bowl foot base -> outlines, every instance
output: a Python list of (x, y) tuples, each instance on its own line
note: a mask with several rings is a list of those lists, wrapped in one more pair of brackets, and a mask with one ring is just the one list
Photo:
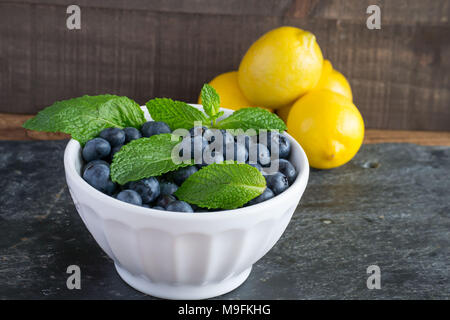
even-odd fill
[(251, 267), (250, 267), (241, 273), (230, 277), (220, 282), (198, 286), (190, 285), (171, 285), (151, 282), (144, 278), (133, 275), (115, 263), (115, 267), (120, 276), (128, 285), (141, 292), (155, 297), (167, 299), (184, 299), (188, 300), (195, 299), (205, 299), (215, 297), (230, 292), (242, 284), (248, 277), (251, 271)]

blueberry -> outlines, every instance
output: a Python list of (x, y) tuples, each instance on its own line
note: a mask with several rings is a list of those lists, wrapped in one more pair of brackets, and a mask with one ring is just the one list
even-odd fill
[(204, 126), (200, 127), (197, 126), (190, 129), (189, 132), (191, 137), (195, 136), (200, 135), (202, 136), (208, 129), (208, 128)]
[(125, 133), (122, 129), (116, 128), (106, 128), (100, 132), (99, 136), (104, 139), (108, 141), (112, 147), (120, 145), (123, 145), (125, 141)]
[(130, 142), (131, 141), (141, 138), (142, 136), (141, 132), (137, 129), (133, 127), (127, 127), (122, 130), (125, 132), (125, 144)]
[(164, 208), (160, 206), (154, 206), (152, 209), (165, 211), (165, 208)]
[(257, 137), (256, 135), (252, 136), (246, 135), (239, 135), (235, 137), (236, 142), (243, 143), (250, 152), (250, 149), (253, 144), (257, 144)]
[(160, 184), (160, 194), (162, 195), (166, 194), (171, 195), (176, 191), (177, 191), (178, 187), (175, 183), (167, 181), (161, 181)]
[(153, 177), (149, 177), (151, 178), (147, 178), (137, 181), (131, 182), (128, 187), (130, 189), (135, 191), (139, 194), (142, 199), (143, 204), (144, 203), (149, 203), (155, 200), (160, 194), (160, 188), (159, 183), (157, 179)]
[(187, 179), (193, 174), (199, 170), (194, 166), (189, 166), (187, 167), (183, 167), (178, 169), (178, 170), (171, 172), (171, 176), (174, 182), (179, 186)]
[(91, 167), (97, 164), (101, 164), (105, 165), (109, 167), (109, 163), (103, 160), (95, 160), (91, 161), (84, 166), (83, 173), (83, 175), (86, 169)]
[(196, 165), (198, 169), (204, 168), (203, 167), (213, 163), (222, 163), (224, 160), (223, 154), (213, 149), (209, 146), (207, 147), (206, 147), (203, 153), (202, 162)]
[(271, 189), (276, 196), (286, 190), (289, 186), (288, 178), (283, 174), (279, 172), (274, 173), (274, 174), (266, 176), (267, 187)]
[(151, 137), (151, 136), (160, 134), (165, 133), (170, 133), (172, 132), (170, 128), (165, 122), (159, 121), (150, 121), (143, 124), (141, 130), (143, 136), (146, 137)]
[(187, 212), (194, 212), (191, 206), (186, 202), (176, 200), (178, 201), (171, 202), (166, 208), (167, 211)]
[[(208, 145), (207, 140), (202, 136), (198, 135), (193, 137), (189, 136), (185, 137), (181, 143), (180, 150), (180, 156), (183, 160), (185, 159), (184, 154), (184, 152), (188, 152), (190, 149), (190, 158), (188, 159), (194, 159), (194, 158), (198, 159), (199, 163), (204, 150)], [(194, 157), (197, 155), (199, 157)]]
[(218, 148), (219, 147), (225, 148), (226, 145), (234, 143), (234, 138), (232, 134), (231, 134), (227, 131), (223, 129), (222, 130), (212, 129), (208, 129), (204, 134), (204, 136), (210, 144), (216, 141), (216, 139), (222, 139), (222, 146), (221, 146), (217, 144)]
[(190, 204), (190, 205), (194, 212), (209, 212), (207, 208), (203, 208), (198, 206), (194, 204)]
[[(223, 150), (224, 159), (227, 160), (232, 160), (243, 163), (247, 161), (248, 157), (248, 153), (247, 149), (244, 144), (240, 143), (233, 143), (233, 145), (227, 145)], [(235, 148), (233, 152), (233, 149), (230, 148)]]
[(256, 147), (257, 153), (257, 159), (258, 163), (262, 165), (262, 166), (266, 166), (270, 164), (271, 160), (271, 156), (269, 150), (265, 145), (261, 144), (257, 144), (257, 149)]
[(108, 180), (106, 184), (105, 188), (103, 192), (106, 194), (111, 196), (116, 192), (117, 188), (117, 184), (113, 182), (109, 179)]
[(274, 165), (278, 167), (278, 171), (285, 175), (287, 178), (290, 186), (293, 182), (294, 182), (297, 176), (297, 172), (295, 168), (288, 160), (284, 159), (280, 159), (275, 162), (274, 160)]
[(270, 188), (266, 188), (262, 194), (255, 198), (249, 201), (246, 205), (254, 205), (268, 200), (274, 197), (274, 193), (273, 192)]
[(156, 203), (156, 205), (161, 207), (165, 208), (171, 203), (178, 200), (173, 195), (169, 195), (165, 194), (166, 195), (161, 195), (157, 198)]
[(248, 163), (249, 165), (254, 167), (259, 170), (263, 175), (264, 173), (262, 166), (258, 163)]
[(141, 197), (136, 191), (132, 190), (123, 190), (117, 195), (117, 199), (124, 202), (141, 206), (142, 204), (142, 199)]
[(91, 164), (90, 162), (86, 167), (83, 173), (83, 179), (93, 187), (98, 190), (102, 192), (106, 191), (110, 180), (109, 177), (110, 173), (110, 169), (107, 164), (99, 163)]
[(88, 141), (85, 145), (82, 151), (82, 153), (83, 157), (86, 162), (89, 162), (93, 160), (101, 159), (106, 157), (110, 154), (111, 150), (111, 146), (108, 141), (102, 138), (95, 138), (93, 139)]
[(148, 204), (143, 203), (141, 206), (146, 208), (150, 208), (150, 205)]
[(123, 145), (117, 145), (119, 146), (114, 146), (111, 151), (110, 156), (110, 161), (112, 161), (115, 154), (121, 149)]
[(272, 151), (272, 144), (278, 144), (278, 145), (279, 151), (278, 149), (279, 158), (283, 158), (287, 159), (289, 157), (291, 149), (291, 145), (288, 139), (283, 135), (275, 131), (270, 131), (268, 132), (267, 133), (267, 141), (262, 141), (261, 143), (265, 144), (271, 153)]

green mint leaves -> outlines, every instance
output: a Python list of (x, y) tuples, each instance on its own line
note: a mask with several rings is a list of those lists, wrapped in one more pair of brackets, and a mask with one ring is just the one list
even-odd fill
[(253, 129), (257, 131), (261, 129), (272, 130), (272, 129), (276, 130), (283, 131), (287, 129), (286, 125), (277, 115), (266, 110), (261, 108), (254, 107), (250, 108), (245, 108), (235, 111), (233, 114), (217, 123), (217, 128), (222, 129), (241, 129), (245, 131), (249, 129)]
[(138, 104), (129, 98), (112, 95), (108, 95), (90, 96), (86, 95), (76, 98), (57, 102), (41, 111), (34, 117), (25, 122), (23, 127), (32, 130), (51, 132), (63, 132), (71, 135), (73, 139), (77, 140), (83, 145), (89, 140), (95, 137), (104, 129), (110, 127), (116, 127), (120, 128), (129, 127), (134, 127), (139, 128), (146, 121), (143, 112)]
[(227, 209), (234, 209), (242, 206), (249, 201), (263, 193), (266, 187), (266, 182), (259, 170), (247, 164), (230, 163), (211, 164), (191, 175), (178, 189), (175, 194), (179, 199), (201, 207)]
[(193, 127), (195, 122), (200, 122), (206, 126), (221, 129), (241, 129), (245, 131), (249, 129), (253, 129), (257, 131), (261, 129), (285, 131), (287, 128), (284, 122), (275, 114), (261, 108), (254, 107), (244, 108), (237, 111), (227, 118), (217, 121), (224, 113), (220, 108), (220, 97), (214, 88), (206, 83), (201, 90), (201, 96), (203, 107), (205, 114), (186, 103), (165, 98), (156, 98), (151, 100), (146, 103), (147, 108), (153, 120), (166, 122), (173, 130), (180, 128), (189, 129)]
[[(34, 117), (25, 122), (23, 127), (32, 130), (52, 132), (61, 132), (69, 134), (83, 146), (88, 141), (98, 136), (103, 129), (111, 127), (123, 128), (128, 127), (140, 128), (146, 121), (144, 114), (139, 105), (129, 98), (106, 94), (95, 96), (85, 96), (57, 102), (41, 111)], [(242, 206), (252, 199), (262, 194), (266, 187), (266, 180), (257, 169), (247, 164), (225, 162), (207, 166), (190, 176), (179, 188), (175, 194), (179, 199), (205, 208), (235, 209)], [(220, 97), (212, 86), (204, 84), (201, 93), (203, 112), (183, 102), (164, 98), (156, 98), (147, 102), (146, 106), (153, 120), (166, 122), (172, 130), (181, 129), (191, 129), (195, 124), (218, 129), (265, 130), (286, 130), (286, 125), (278, 116), (266, 110), (258, 108), (245, 108), (237, 111), (225, 119), (217, 121), (224, 113), (220, 108)], [(146, 138), (140, 138), (125, 145), (115, 154), (110, 167), (111, 180), (121, 184), (163, 174), (193, 164), (191, 163), (174, 163), (173, 152), (181, 138), (171, 134), (161, 134)]]
[(149, 138), (143, 138), (132, 141), (120, 149), (114, 156), (111, 166), (111, 180), (122, 185), (130, 181), (134, 181), (153, 176), (158, 176), (164, 173), (177, 169), (181, 167), (191, 165), (186, 163), (175, 164), (172, 159), (172, 151), (176, 145), (180, 142), (180, 138), (167, 133), (163, 134), (155, 135)]
[(220, 109), (220, 98), (218, 94), (214, 88), (208, 84), (204, 84), (204, 85), (201, 91), (201, 96), (204, 112), (209, 116), (210, 120), (214, 122), (215, 124), (216, 119), (223, 115), (225, 113), (219, 111)]
[(154, 121), (163, 121), (167, 123), (172, 130), (180, 128), (189, 129), (193, 127), (195, 122), (200, 122), (205, 125), (208, 125), (208, 120), (202, 112), (191, 106), (181, 101), (176, 101), (166, 98), (156, 98), (147, 102), (146, 106), (151, 116)]

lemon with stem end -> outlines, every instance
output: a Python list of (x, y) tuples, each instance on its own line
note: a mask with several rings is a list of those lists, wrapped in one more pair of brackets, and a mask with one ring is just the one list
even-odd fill
[(244, 56), (239, 66), (238, 75), (239, 86), (247, 99), (254, 104), (276, 109), (293, 102), (299, 97), (316, 86), (320, 78), (323, 61), (322, 52), (316, 41), (315, 36), (311, 33), (295, 27), (280, 27), (266, 33), (253, 43)]
[(346, 163), (352, 159), (359, 149), (363, 141), (364, 135), (364, 124), (363, 119), (359, 111), (350, 99), (337, 93), (327, 90), (315, 90), (301, 97), (292, 107), (289, 113), (287, 122), (288, 132), (298, 141), (305, 151), (311, 167), (322, 169), (328, 169), (340, 166)]

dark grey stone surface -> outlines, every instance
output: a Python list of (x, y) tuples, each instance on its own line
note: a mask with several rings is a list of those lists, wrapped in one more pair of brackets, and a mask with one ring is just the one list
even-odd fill
[[(355, 159), (343, 167), (326, 171), (312, 170), (306, 191), (285, 233), (273, 249), (255, 265), (249, 279), (237, 290), (218, 298), (229, 299), (450, 299), (449, 273), (450, 269), (450, 147), (426, 147), (408, 144), (364, 145)], [(79, 218), (66, 187), (63, 164), (64, 141), (42, 142), (4, 142), (0, 143), (0, 299), (89, 299), (94, 298), (117, 299), (148, 299), (152, 298), (133, 290), (119, 278), (112, 263), (97, 245)], [(82, 290), (67, 290), (66, 285), (66, 267), (72, 264), (80, 265), (82, 274)], [(381, 268), (381, 290), (368, 290), (366, 268), (375, 264)]]

